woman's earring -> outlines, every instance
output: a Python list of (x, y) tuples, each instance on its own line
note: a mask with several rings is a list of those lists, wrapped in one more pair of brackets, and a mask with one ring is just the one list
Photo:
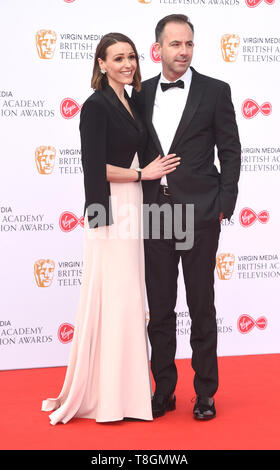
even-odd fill
[(106, 73), (106, 71), (102, 69), (100, 69), (101, 73), (104, 74)]

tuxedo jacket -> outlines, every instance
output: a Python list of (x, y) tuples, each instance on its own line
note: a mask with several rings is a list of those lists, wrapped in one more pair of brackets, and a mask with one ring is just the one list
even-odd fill
[[(125, 168), (129, 168), (136, 152), (138, 153), (139, 164), (143, 166), (143, 152), (147, 135), (139, 117), (131, 102), (130, 103), (134, 118), (130, 114), (109, 85), (103, 89), (95, 91), (84, 103), (80, 114), (81, 158), (83, 167), (85, 196), (84, 215), (88, 208), (88, 219), (90, 227), (93, 228), (104, 225), (109, 225), (113, 223), (110, 199), (110, 184), (106, 178), (106, 163)], [(105, 220), (97, 219), (97, 213), (90, 208), (91, 204), (100, 204), (105, 210)], [(126, 99), (130, 100), (125, 91)]]
[[(230, 87), (227, 83), (198, 73), (192, 68), (192, 80), (186, 104), (183, 113), (168, 154), (174, 153), (181, 158), (181, 163), (174, 172), (167, 175), (167, 181), (174, 203), (194, 204), (194, 223), (197, 228), (208, 225), (218, 219), (221, 211), (225, 218), (230, 218), (234, 210), (238, 191), (238, 183), (240, 171), (241, 149), (233, 104), (232, 104)], [(144, 156), (144, 165), (150, 162), (159, 154), (164, 155), (156, 132), (152, 122), (153, 110), (156, 91), (160, 75), (151, 79), (144, 81), (140, 93), (133, 90), (132, 99), (136, 107), (147, 127), (149, 137)], [(160, 183), (160, 179), (151, 181), (143, 181), (144, 203), (149, 204), (156, 202)], [(220, 172), (214, 164), (214, 151), (216, 145), (220, 165)]]

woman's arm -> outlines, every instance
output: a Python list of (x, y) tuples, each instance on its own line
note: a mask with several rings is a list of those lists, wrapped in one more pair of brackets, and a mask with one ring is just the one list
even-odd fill
[[(149, 164), (141, 170), (142, 175), (140, 180), (151, 180), (158, 179), (167, 174), (173, 172), (180, 163), (180, 157), (175, 157), (176, 154), (171, 154), (161, 158), (160, 155)], [(106, 164), (106, 169), (107, 181), (112, 182), (136, 182), (138, 179), (138, 174), (137, 170), (129, 168), (124, 168), (108, 164)]]
[(106, 167), (107, 181), (112, 182), (122, 183), (123, 182), (136, 182), (138, 179), (138, 173), (135, 169), (125, 168), (120, 167), (108, 164), (106, 164)]

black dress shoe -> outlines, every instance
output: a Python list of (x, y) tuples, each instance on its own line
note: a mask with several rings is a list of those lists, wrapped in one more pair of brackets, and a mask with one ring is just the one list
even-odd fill
[(152, 399), (152, 413), (154, 418), (160, 417), (164, 415), (167, 411), (171, 411), (176, 409), (176, 399), (175, 394), (169, 395), (171, 396), (166, 396), (159, 394), (155, 394)]
[(197, 396), (193, 411), (194, 418), (198, 420), (209, 420), (215, 418), (216, 414), (215, 405), (214, 399), (210, 397)]

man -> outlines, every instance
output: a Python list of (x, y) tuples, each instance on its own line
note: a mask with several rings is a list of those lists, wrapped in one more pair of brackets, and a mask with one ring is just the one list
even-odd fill
[[(220, 231), (220, 223), (223, 218), (230, 219), (237, 199), (241, 149), (229, 84), (200, 74), (190, 67), (193, 53), (193, 26), (185, 15), (168, 15), (160, 21), (156, 28), (156, 51), (161, 57), (162, 71), (160, 75), (144, 82), (140, 93), (133, 93), (133, 100), (146, 123), (149, 133), (149, 138), (144, 163), (152, 161), (158, 153), (165, 155), (174, 153), (181, 158), (181, 164), (171, 173), (156, 181), (143, 181), (144, 204), (170, 205), (173, 210), (177, 204), (186, 205), (192, 204), (194, 208), (194, 241), (191, 249), (177, 249), (176, 236), (165, 238), (161, 226), (161, 235), (155, 239), (151, 237), (145, 240), (146, 283), (150, 317), (148, 332), (152, 348), (151, 365), (156, 387), (152, 401), (153, 417), (159, 417), (176, 407), (175, 389), (177, 380), (177, 372), (175, 363), (176, 343), (176, 312), (178, 264), (181, 259), (189, 310), (192, 322), (190, 341), (192, 349), (192, 366), (195, 372), (194, 383), (196, 398), (193, 412), (195, 419), (206, 420), (216, 417), (214, 397), (218, 387), (217, 344), (217, 328), (214, 301), (214, 278), (215, 260)], [(220, 174), (214, 164), (214, 149), (216, 145), (220, 164)]]

